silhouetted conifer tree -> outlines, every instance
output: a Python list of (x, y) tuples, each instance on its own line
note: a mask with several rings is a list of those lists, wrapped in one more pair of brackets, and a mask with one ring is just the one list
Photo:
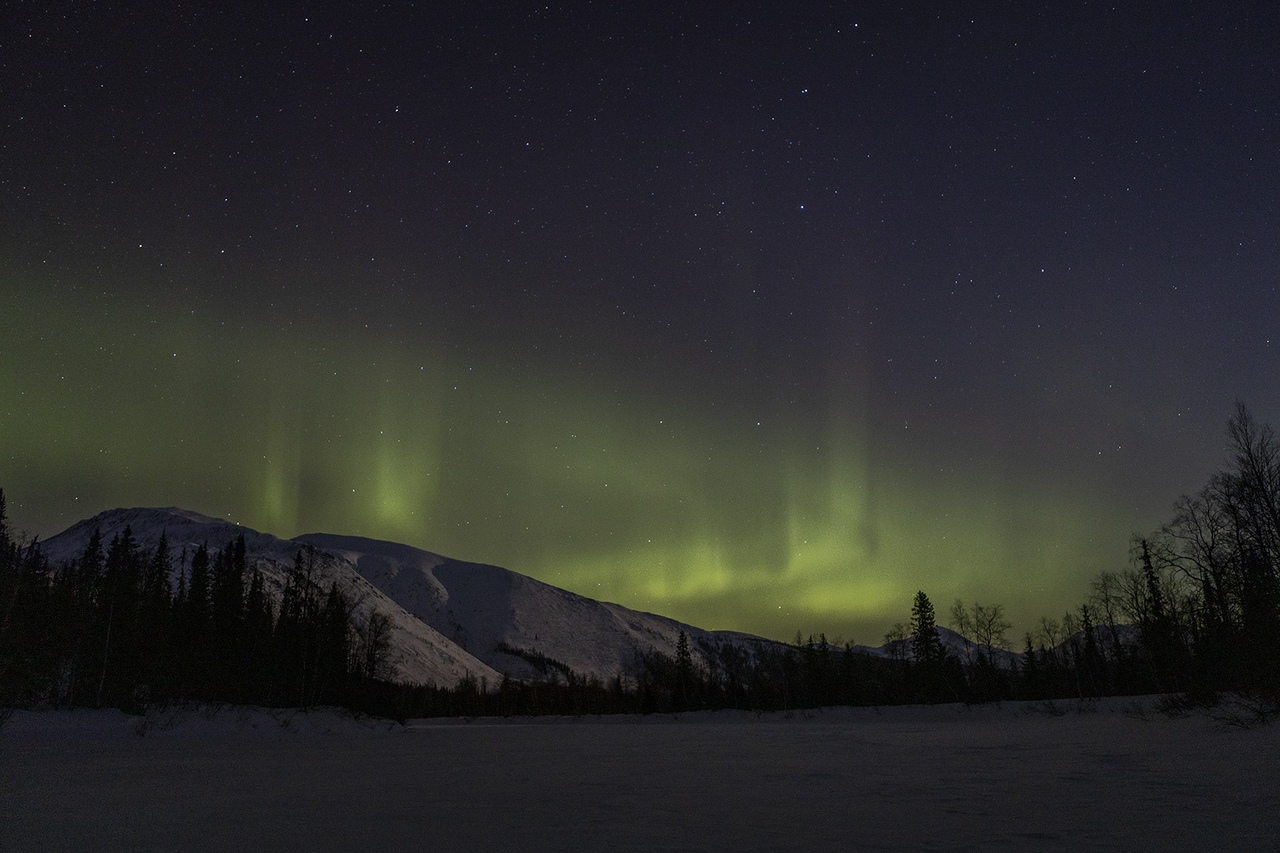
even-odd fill
[(142, 563), (138, 546), (130, 527), (126, 528), (114, 537), (108, 548), (104, 564), (98, 610), (99, 623), (102, 627), (102, 659), (95, 699), (96, 705), (124, 703), (134, 704), (137, 698), (132, 693), (137, 685), (140, 665), (139, 640), (139, 607), (141, 599)]
[(221, 635), (229, 637), (236, 633), (242, 621), (245, 590), (246, 555), (244, 537), (241, 533), (234, 543), (229, 543), (219, 551), (214, 561), (211, 583), (211, 609), (212, 621)]
[(209, 550), (206, 543), (201, 543), (192, 556), (187, 587), (185, 616), (191, 629), (199, 635), (203, 635), (211, 618), (210, 597), (211, 578)]
[(910, 635), (912, 653), (915, 661), (922, 663), (941, 662), (943, 652), (936, 624), (935, 610), (927, 595), (922, 591), (918, 591), (913, 601), (911, 612)]
[(947, 701), (949, 697), (946, 682), (946, 657), (937, 628), (935, 610), (927, 595), (919, 590), (913, 600), (909, 630), (909, 638), (913, 662), (906, 670), (910, 681), (913, 698), (918, 701)]
[(692, 656), (688, 638), (685, 632), (680, 630), (677, 641), (673, 691), (675, 710), (684, 710), (689, 707), (694, 675)]
[(142, 659), (139, 677), (144, 688), (142, 696), (167, 695), (172, 692), (177, 663), (172, 625), (172, 603), (170, 577), (171, 559), (167, 535), (162, 533), (154, 551), (146, 561), (143, 575), (139, 616), (139, 653)]

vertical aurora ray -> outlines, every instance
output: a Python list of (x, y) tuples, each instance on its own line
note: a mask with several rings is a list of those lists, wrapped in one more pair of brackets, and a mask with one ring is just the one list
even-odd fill
[(437, 512), (440, 482), (440, 454), (446, 450), (442, 445), (442, 426), (445, 419), (443, 381), (445, 369), (442, 361), (421, 353), (416, 375), (411, 367), (393, 360), (377, 393), (378, 428), (373, 463), (374, 524), (380, 529), (392, 531), (400, 538), (419, 536)]
[(276, 393), (266, 406), (264, 448), (261, 477), (260, 498), (255, 514), (266, 522), (271, 530), (291, 531), (297, 528), (300, 497), (303, 442), (302, 428), (299, 422), (298, 402), (291, 381), (276, 379), (270, 383)]

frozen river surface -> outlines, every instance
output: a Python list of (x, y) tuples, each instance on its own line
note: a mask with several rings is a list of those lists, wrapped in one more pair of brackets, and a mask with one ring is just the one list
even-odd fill
[(1111, 700), (1058, 716), (1036, 705), (843, 709), (760, 716), (725, 712), (642, 718), (419, 721), (405, 726), (354, 720), (329, 712), (300, 713), (237, 709), (131, 718), (115, 712), (16, 713), (0, 733), (0, 850), (352, 850), (489, 851), (1280, 850), (1280, 724), (1243, 730), (1203, 716), (1172, 719), (1138, 712), (1133, 700)]

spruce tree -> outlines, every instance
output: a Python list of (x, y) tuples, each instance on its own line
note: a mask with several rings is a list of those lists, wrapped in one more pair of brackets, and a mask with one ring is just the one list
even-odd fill
[(0, 569), (5, 568), (10, 559), (11, 542), (11, 538), (8, 527), (7, 508), (4, 493), (2, 488), (0, 488)]
[(196, 550), (192, 557), (186, 597), (187, 615), (191, 629), (202, 633), (210, 619), (210, 591), (211, 583), (209, 554), (207, 543), (202, 543)]
[(211, 698), (213, 655), (209, 644), (211, 633), (210, 602), (210, 561), (207, 543), (202, 543), (192, 555), (185, 593), (181, 600), (180, 616), (177, 624), (180, 640), (181, 678), (190, 691), (189, 698), (206, 699)]
[(1176, 642), (1176, 628), (1165, 599), (1160, 580), (1153, 566), (1148, 540), (1142, 539), (1140, 543), (1141, 550), (1142, 576), (1145, 594), (1144, 609), (1139, 618), (1140, 639), (1151, 661), (1155, 674), (1157, 690), (1165, 691), (1173, 689), (1177, 678), (1175, 670)]
[(235, 633), (243, 619), (245, 567), (246, 560), (244, 538), (242, 533), (235, 542), (229, 542), (215, 557), (211, 585), (211, 596), (212, 618), (219, 633), (228, 637)]
[(674, 700), (676, 710), (684, 710), (688, 705), (688, 694), (693, 675), (693, 662), (688, 637), (682, 629), (678, 636), (676, 647), (676, 679)]
[(143, 585), (144, 598), (148, 607), (158, 610), (167, 610), (171, 603), (170, 563), (171, 557), (166, 533), (162, 533), (155, 550), (148, 565)]
[(17, 552), (10, 541), (3, 490), (0, 490), (0, 643), (4, 640), (5, 629), (11, 618), (12, 613), (17, 601), (19, 589), (19, 578)]
[(1027, 632), (1024, 637), (1025, 642), (1021, 675), (1022, 677), (1024, 698), (1038, 698), (1041, 693), (1041, 677), (1031, 633)]
[(96, 705), (133, 702), (141, 666), (139, 647), (138, 614), (142, 582), (142, 570), (139, 548), (130, 526), (114, 537), (108, 548), (102, 576), (103, 597), (99, 604), (99, 618), (105, 618), (102, 657), (96, 694)]
[(60, 599), (67, 601), (66, 623), (69, 633), (66, 640), (70, 650), (70, 663), (64, 699), (68, 704), (84, 703), (90, 695), (90, 674), (93, 669), (93, 660), (101, 658), (101, 649), (95, 629), (96, 613), (96, 598), (104, 559), (100, 528), (95, 527), (80, 558), (62, 571)]
[(170, 691), (174, 668), (170, 613), (172, 608), (170, 576), (170, 551), (166, 534), (162, 533), (154, 551), (146, 562), (142, 585), (142, 599), (140, 611), (140, 650), (144, 660), (143, 679), (153, 697)]
[(937, 628), (934, 608), (924, 591), (918, 591), (914, 600), (911, 613), (911, 646), (914, 659), (920, 663), (940, 663), (943, 657), (943, 650)]

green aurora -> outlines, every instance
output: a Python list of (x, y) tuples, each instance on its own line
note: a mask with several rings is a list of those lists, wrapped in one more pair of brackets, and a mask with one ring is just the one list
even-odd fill
[(293, 323), (250, 310), (222, 317), (158, 297), (141, 310), (132, 301), (84, 288), (73, 294), (13, 272), (5, 280), (4, 352), (4, 482), (15, 521), (44, 536), (107, 507), (125, 505), (180, 505), (285, 537), (318, 530), (389, 539), (463, 559), (498, 564), (582, 594), (708, 626), (789, 638), (798, 630), (875, 644), (893, 622), (903, 620), (915, 589), (922, 588), (943, 604), (957, 597), (1002, 602), (1021, 627), (1072, 605), (1098, 570), (1123, 566), (1129, 533), (1144, 520), (1099, 503), (1080, 481), (1037, 482), (1010, 474), (999, 458), (974, 458), (971, 468), (940, 468), (903, 435), (895, 444), (874, 437), (868, 392), (853, 381), (830, 389), (833, 403), (823, 417), (762, 420), (733, 394), (615, 384), (586, 367), (460, 354), (456, 346), (405, 343), (356, 323)]
[(364, 6), (87, 4), (67, 15), (20, 3), (6, 19), (4, 133), (0, 135), (0, 476), (14, 528), (45, 537), (109, 507), (177, 505), (285, 537), (318, 531), (392, 539), (464, 560), (494, 563), (583, 594), (699, 624), (790, 639), (799, 631), (876, 645), (924, 589), (944, 621), (954, 599), (1004, 604), (1014, 644), (1040, 620), (1079, 606), (1097, 572), (1127, 567), (1131, 536), (1154, 530), (1225, 461), (1224, 425), (1238, 398), (1264, 422), (1280, 421), (1280, 154), (1275, 73), (1280, 4), (1170, 6), (934, 4), (430, 4)]

